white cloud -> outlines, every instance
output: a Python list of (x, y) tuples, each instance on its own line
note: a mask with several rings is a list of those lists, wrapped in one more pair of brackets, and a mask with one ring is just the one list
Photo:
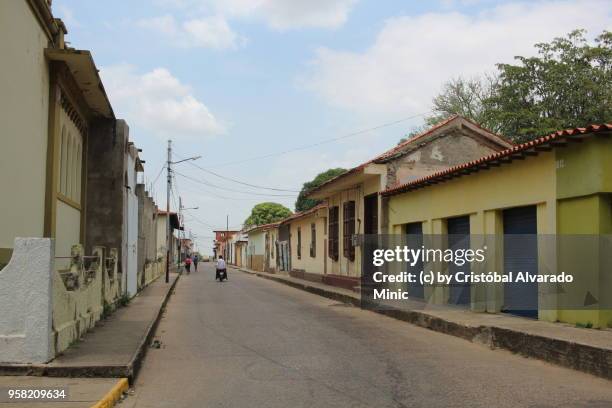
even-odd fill
[(204, 18), (189, 20), (183, 23), (183, 28), (190, 38), (187, 41), (191, 40), (192, 45), (216, 49), (234, 49), (244, 44), (245, 39), (232, 31), (225, 19), (218, 17), (208, 17)]
[(357, 0), (203, 0), (204, 3), (209, 3), (219, 13), (230, 16), (261, 19), (274, 29), (283, 30), (308, 27), (325, 28), (336, 28), (341, 26), (345, 23), (352, 8)]
[(534, 54), (533, 43), (548, 41), (579, 27), (588, 29), (592, 35), (598, 34), (605, 28), (611, 26), (612, 2), (600, 0), (560, 1), (516, 2), (487, 9), (474, 16), (451, 11), (393, 18), (386, 21), (373, 44), (363, 52), (349, 52), (324, 48), (317, 50), (316, 57), (312, 62), (312, 70), (300, 81), (304, 86), (318, 94), (331, 105), (362, 113), (420, 113), (429, 109), (431, 100), (446, 80), (459, 75), (470, 76), (495, 69), (495, 64), (501, 62), (511, 62), (514, 55)]
[(115, 108), (116, 115), (127, 119), (129, 123), (162, 139), (173, 138), (198, 138), (214, 136), (225, 132), (224, 127), (210, 111), (206, 105), (194, 96), (190, 87), (182, 83), (165, 68), (158, 68), (143, 74), (139, 74), (134, 66), (125, 64), (104, 67), (101, 72), (106, 89)]
[(183, 47), (199, 47), (219, 50), (240, 48), (247, 40), (233, 31), (225, 19), (220, 16), (214, 16), (190, 19), (184, 21), (180, 23), (171, 15), (161, 16), (139, 20), (137, 25), (166, 35), (173, 44)]

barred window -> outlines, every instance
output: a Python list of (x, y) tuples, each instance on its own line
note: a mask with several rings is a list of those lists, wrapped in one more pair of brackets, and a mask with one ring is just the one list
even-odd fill
[(328, 238), (328, 251), (329, 257), (333, 259), (334, 261), (338, 261), (339, 255), (339, 206), (329, 207)]
[(297, 229), (297, 258), (300, 259), (301, 259), (301, 229), (299, 226)]
[(311, 223), (311, 233), (310, 252), (310, 257), (316, 257), (316, 227), (315, 223)]
[(355, 233), (355, 201), (349, 201), (344, 203), (343, 208), (343, 253), (344, 257), (349, 259), (350, 261), (354, 261), (355, 257), (355, 248), (353, 245), (352, 238)]

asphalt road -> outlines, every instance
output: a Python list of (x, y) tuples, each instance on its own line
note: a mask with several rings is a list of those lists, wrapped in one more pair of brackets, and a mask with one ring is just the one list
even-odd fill
[(479, 345), (345, 305), (274, 282), (239, 272), (231, 273), (229, 282), (215, 283), (212, 264), (201, 263), (199, 272), (182, 276), (156, 333), (162, 348), (150, 349), (135, 385), (135, 393), (122, 403), (121, 407), (267, 407), (488, 407), (612, 407), (612, 382), (497, 350), (493, 351)]

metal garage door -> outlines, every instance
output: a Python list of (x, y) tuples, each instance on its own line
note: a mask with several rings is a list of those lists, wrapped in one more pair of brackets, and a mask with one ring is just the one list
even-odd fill
[[(410, 248), (418, 249), (422, 247), (423, 243), (422, 222), (412, 223), (406, 224), (407, 246)], [(424, 289), (419, 280), (418, 282), (408, 284), (408, 291), (409, 297), (424, 299)], [(410, 272), (414, 274), (418, 277), (423, 267), (423, 263), (420, 261), (413, 266), (407, 265), (407, 272)]]
[[(470, 248), (470, 222), (469, 215), (447, 219), (448, 247), (453, 250), (466, 249)], [(459, 305), (470, 305), (470, 285), (463, 283), (453, 283), (449, 287), (449, 303)], [(470, 264), (466, 264), (462, 266), (458, 266), (451, 262), (449, 265), (449, 274), (454, 275), (461, 271), (467, 273), (470, 269)]]
[[(504, 241), (504, 270), (515, 272), (529, 272), (534, 275), (538, 273), (537, 215), (536, 206), (528, 206), (504, 210), (503, 215)], [(538, 283), (518, 283), (510, 282), (504, 284), (504, 306), (502, 310), (510, 313), (527, 317), (538, 318)]]

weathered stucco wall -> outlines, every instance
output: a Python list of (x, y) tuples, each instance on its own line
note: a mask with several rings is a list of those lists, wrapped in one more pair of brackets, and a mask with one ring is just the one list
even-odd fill
[(15, 363), (44, 363), (52, 359), (54, 355), (52, 347), (52, 278), (55, 273), (53, 265), (54, 248), (52, 240), (43, 238), (16, 238), (14, 245), (14, 249), (11, 260), (5, 268), (0, 271), (0, 362)]
[(2, 52), (2, 75), (0, 75), (0, 94), (6, 97), (0, 98), (0, 134), (4, 142), (0, 154), (0, 185), (11, 186), (10, 200), (0, 200), (0, 248), (12, 248), (14, 237), (43, 237), (44, 225), (48, 127), (49, 91), (49, 69), (44, 54), (48, 39), (26, 1), (0, 1), (0, 48)]
[(88, 179), (86, 216), (86, 251), (90, 251), (95, 244), (109, 248), (122, 248), (123, 213), (124, 167), (124, 148), (127, 141), (123, 139), (123, 135), (116, 132), (114, 120), (100, 120), (95, 122), (95, 126), (90, 130), (88, 140), (87, 175)]
[(413, 150), (393, 161), (388, 163), (387, 187), (408, 182), (459, 164), (467, 162), (493, 153), (500, 149), (483, 143), (482, 137), (477, 139), (469, 136), (458, 129), (453, 129), (447, 133), (438, 137), (427, 144), (414, 146)]
[(138, 197), (138, 275), (139, 273), (138, 283), (140, 289), (151, 280), (145, 276), (147, 268), (153, 269), (148, 266), (157, 261), (157, 233), (158, 229), (155, 203), (145, 190), (144, 184), (138, 184), (136, 188), (136, 193)]
[(92, 255), (98, 257), (87, 262), (83, 260), (84, 252), (82, 246), (76, 244), (71, 252), (75, 258), (71, 264), (70, 273), (75, 277), (76, 287), (66, 287), (65, 278), (57, 271), (53, 276), (53, 320), (54, 350), (55, 354), (60, 353), (81, 337), (88, 330), (94, 327), (96, 322), (101, 318), (103, 311), (103, 292), (102, 288), (104, 256), (104, 249), (100, 247), (95, 247)]

